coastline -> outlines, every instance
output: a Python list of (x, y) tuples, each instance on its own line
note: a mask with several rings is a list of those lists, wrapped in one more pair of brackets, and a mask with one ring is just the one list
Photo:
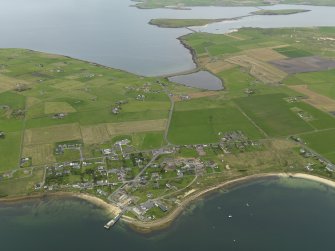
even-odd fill
[(109, 215), (115, 216), (121, 212), (120, 208), (101, 199), (92, 195), (82, 193), (62, 192), (56, 192), (54, 193), (38, 193), (38, 194), (23, 196), (25, 195), (14, 197), (9, 197), (0, 198), (0, 203), (13, 203), (17, 202), (28, 201), (33, 199), (54, 198), (56, 197), (61, 198), (69, 197), (70, 198), (78, 198), (84, 200), (101, 208), (105, 210), (105, 212)]
[(184, 209), (197, 200), (206, 196), (220, 189), (247, 183), (253, 181), (261, 179), (272, 178), (292, 178), (303, 179), (317, 182), (335, 188), (335, 181), (330, 180), (321, 177), (308, 174), (300, 173), (265, 173), (263, 174), (257, 174), (236, 179), (224, 182), (212, 187), (206, 189), (190, 196), (180, 203), (181, 204), (168, 215), (165, 217), (156, 221), (150, 222), (144, 222), (125, 216), (122, 217), (122, 221), (128, 224), (131, 228), (137, 232), (145, 234), (164, 229), (169, 227), (184, 211)]
[[(121, 219), (125, 223), (132, 229), (137, 232), (145, 234), (168, 228), (184, 211), (190, 204), (220, 189), (241, 185), (250, 182), (270, 178), (293, 178), (313, 181), (335, 188), (335, 181), (330, 180), (322, 177), (304, 173), (265, 173), (261, 174), (256, 174), (235, 179), (234, 180), (226, 181), (198, 192), (189, 194), (174, 210), (165, 217), (155, 221), (149, 222), (144, 222), (124, 215)], [(0, 203), (12, 203), (32, 200), (33, 199), (39, 199), (51, 197), (69, 197), (82, 199), (103, 209), (107, 214), (109, 216), (113, 217), (121, 212), (120, 208), (101, 199), (92, 195), (82, 193), (62, 192), (57, 192), (53, 193), (42, 193), (24, 196), (20, 196), (8, 198), (0, 198)]]
[[(194, 30), (190, 29), (190, 27), (204, 26), (207, 25), (220, 22), (231, 21), (236, 21), (242, 19), (246, 17), (254, 16), (255, 14), (250, 13), (242, 16), (240, 16), (229, 18), (225, 18), (207, 19), (193, 19), (196, 20), (204, 20), (205, 23), (200, 25), (170, 25), (162, 23), (155, 23), (156, 21), (161, 20), (177, 20), (179, 19), (174, 19), (164, 18), (160, 19), (160, 18), (155, 19), (151, 19), (148, 23), (148, 24), (159, 27), (160, 28), (169, 28), (176, 29), (185, 28), (195, 32)], [(180, 19), (178, 20), (183, 20), (181, 19)], [(188, 20), (193, 20), (191, 19), (190, 19)]]

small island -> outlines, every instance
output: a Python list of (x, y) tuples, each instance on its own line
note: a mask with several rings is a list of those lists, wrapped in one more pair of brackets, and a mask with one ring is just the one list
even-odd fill
[(308, 12), (311, 10), (299, 9), (289, 9), (271, 10), (262, 9), (254, 12), (251, 12), (251, 14), (256, 15), (289, 15), (301, 13)]
[(149, 23), (149, 24), (159, 26), (157, 27), (166, 28), (183, 28), (195, 26), (202, 26), (207, 25), (212, 23), (221, 22), (226, 20), (230, 20), (232, 19), (227, 19), (221, 18), (223, 19), (152, 19)]

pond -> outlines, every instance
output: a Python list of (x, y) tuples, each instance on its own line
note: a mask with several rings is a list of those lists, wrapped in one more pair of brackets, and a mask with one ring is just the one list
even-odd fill
[(167, 78), (170, 80), (170, 81), (188, 86), (212, 91), (223, 90), (224, 88), (222, 80), (217, 77), (209, 72), (205, 71), (200, 71), (193, 73), (184, 75), (180, 75)]

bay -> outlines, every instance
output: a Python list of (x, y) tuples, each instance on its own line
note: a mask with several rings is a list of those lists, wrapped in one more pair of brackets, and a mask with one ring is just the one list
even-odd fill
[(335, 221), (334, 213), (335, 207), (335, 190), (319, 183), (298, 179), (282, 178), (255, 181), (233, 188), (228, 192), (217, 192), (189, 206), (183, 215), (178, 218), (172, 226), (165, 230), (145, 235), (133, 231), (121, 222), (109, 231), (104, 230), (103, 225), (106, 221), (106, 215), (102, 210), (93, 205), (81, 200), (72, 198), (49, 198), (7, 204), (0, 203), (0, 223), (1, 249), (13, 251), (20, 250), (38, 250), (45, 249), (53, 251), (64, 250), (132, 250), (145, 251), (158, 250), (163, 251), (173, 250), (177, 251), (186, 250), (257, 250), (261, 251), (274, 250), (312, 250), (333, 250), (332, 238)]

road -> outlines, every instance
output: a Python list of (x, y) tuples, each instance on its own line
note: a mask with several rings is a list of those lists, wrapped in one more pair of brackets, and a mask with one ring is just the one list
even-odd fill
[(159, 156), (161, 155), (159, 154), (155, 155), (153, 157), (148, 163), (139, 173), (133, 180), (124, 182), (123, 183), (120, 187), (115, 190), (112, 194), (108, 196), (108, 198), (110, 201), (113, 196), (114, 195), (124, 187), (125, 185), (134, 181), (137, 181), (146, 170), (158, 157)]
[(166, 128), (164, 134), (164, 139), (168, 145), (172, 145), (170, 141), (169, 143), (168, 137), (168, 133), (171, 121), (173, 114), (175, 102), (172, 95), (166, 87), (164, 87), (164, 89), (168, 96), (170, 101), (171, 105), (169, 112), (168, 120), (166, 126)]

